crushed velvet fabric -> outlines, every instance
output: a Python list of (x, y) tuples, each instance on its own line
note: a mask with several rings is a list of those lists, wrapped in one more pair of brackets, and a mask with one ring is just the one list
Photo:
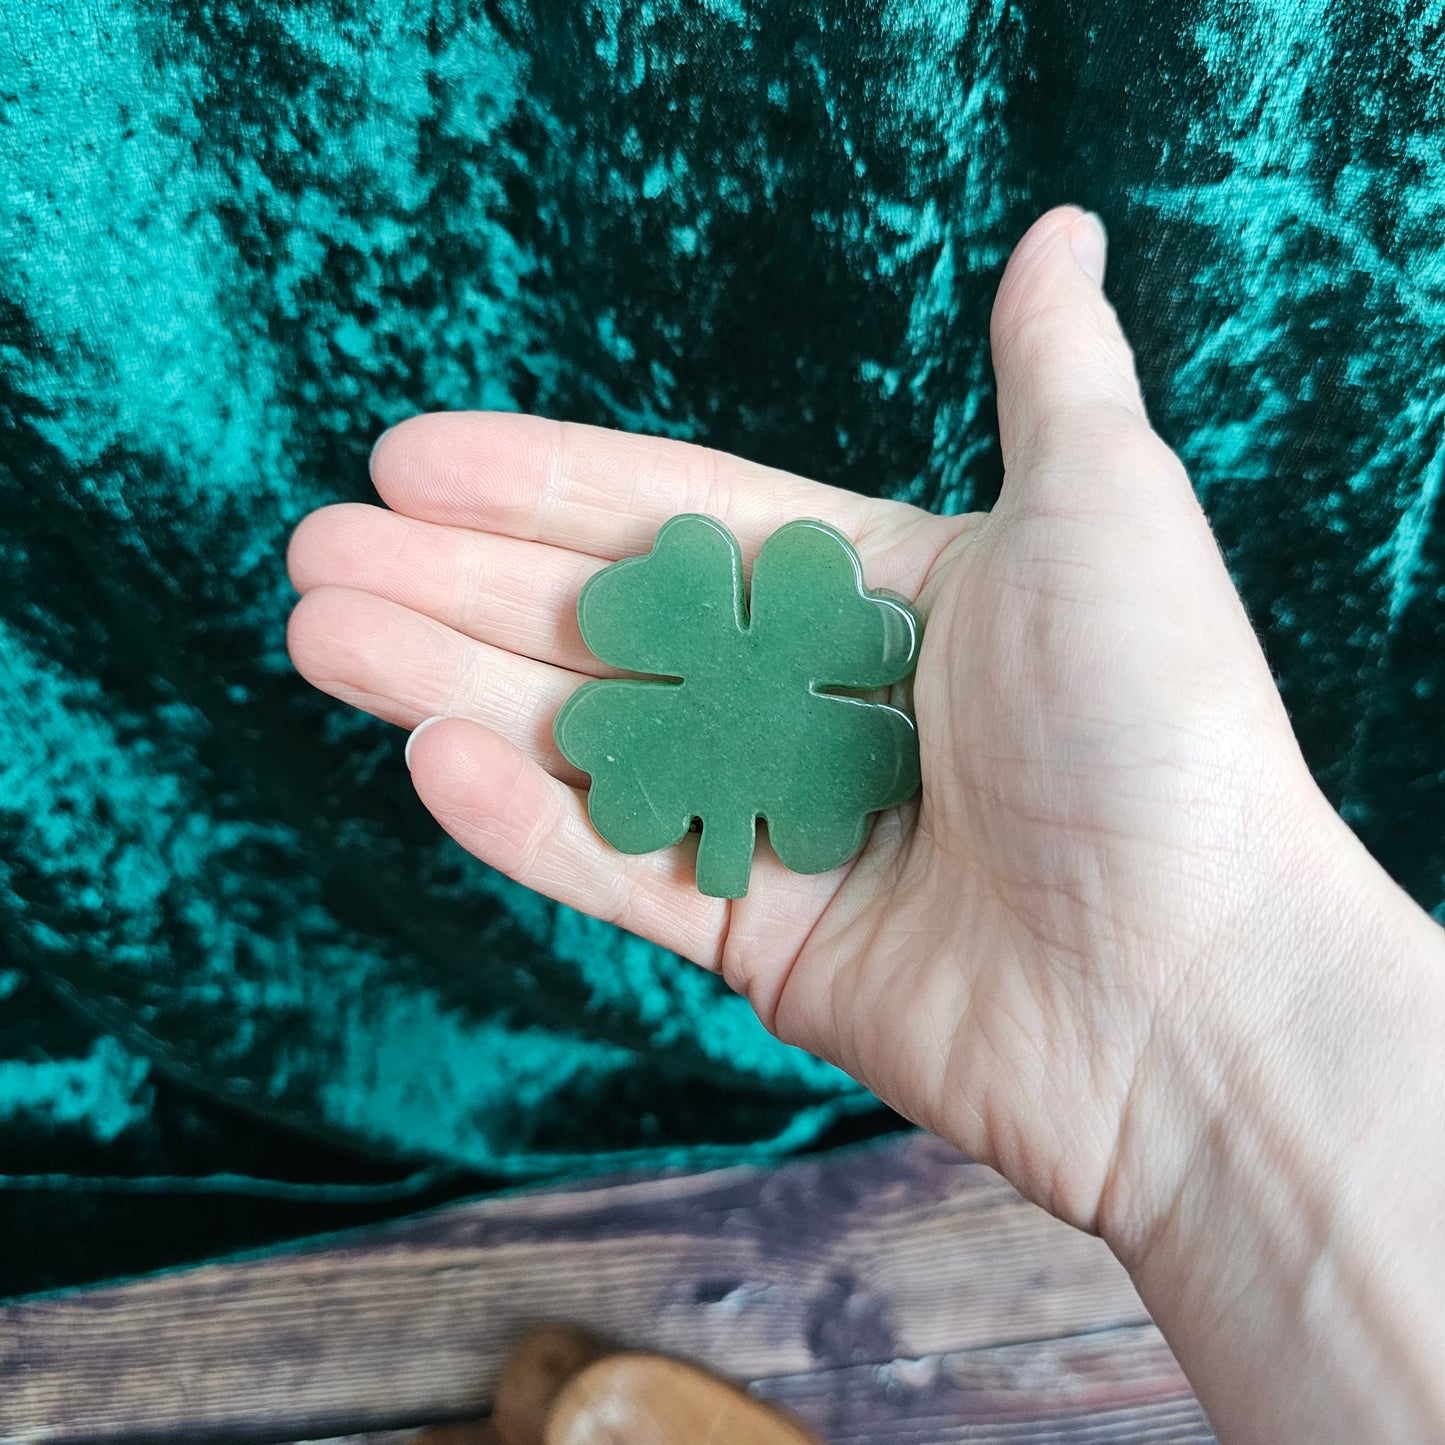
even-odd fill
[(877, 0), (325, 0), (18, 0), (0, 12), (0, 1193), (0, 1292), (70, 1284), (340, 1227), (465, 1192), (620, 1165), (762, 1159), (888, 1119), (833, 1069), (771, 1040), (713, 977), (523, 891), (459, 853), (413, 799), (395, 731), (308, 690), (284, 655), (287, 532), (316, 504), (369, 497), (366, 454), (380, 428), (421, 408), (508, 407), (696, 439), (854, 488), (948, 510), (988, 507), (1000, 480), (987, 343), (989, 305), (1008, 249), (1039, 210), (1066, 199), (1100, 210), (1112, 234), (1109, 289), (1133, 338), (1153, 419), (1189, 464), (1321, 783), (1374, 853), (1427, 908), (1445, 899), (1445, 22), (1438, 0), (1349, 7), (1330, 0)]

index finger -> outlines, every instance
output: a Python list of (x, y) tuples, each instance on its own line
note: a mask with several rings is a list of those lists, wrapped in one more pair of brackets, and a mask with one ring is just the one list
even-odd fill
[[(695, 512), (718, 518), (733, 532), (748, 559), (781, 524), (804, 516), (829, 523), (863, 548), (869, 537), (889, 542), (880, 552), (891, 552), (933, 518), (904, 504), (865, 497), (691, 443), (509, 413), (457, 412), (420, 415), (384, 432), (372, 456), (372, 479), (387, 506), (413, 517), (537, 541), (610, 560), (646, 552), (660, 524), (679, 513)], [(877, 578), (877, 585), (904, 586), (915, 569), (902, 559), (885, 569), (899, 575)]]

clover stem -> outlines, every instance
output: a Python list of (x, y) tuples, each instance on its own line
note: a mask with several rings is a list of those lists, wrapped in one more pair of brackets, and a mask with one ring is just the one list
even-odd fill
[(716, 814), (703, 820), (696, 865), (696, 880), (699, 891), (708, 896), (739, 899), (747, 894), (756, 834), (756, 817), (740, 810), (721, 810)]

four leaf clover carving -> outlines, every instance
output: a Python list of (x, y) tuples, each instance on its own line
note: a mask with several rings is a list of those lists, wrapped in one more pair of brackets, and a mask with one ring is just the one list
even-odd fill
[(790, 521), (767, 538), (754, 565), (749, 599), (739, 544), (719, 521), (699, 515), (682, 515), (663, 524), (649, 553), (606, 567), (586, 584), (577, 604), (582, 637), (599, 660), (647, 678), (597, 680), (581, 686), (561, 709), (553, 729), (562, 754), (591, 777), (588, 812), (600, 835), (622, 853), (645, 853), (676, 843), (700, 820), (696, 883), (702, 893), (735, 899), (747, 893), (759, 816), (778, 858), (796, 873), (821, 873), (847, 862), (864, 844), (870, 813), (903, 803), (920, 787), (919, 753), (913, 720), (894, 706), (860, 696), (902, 681), (914, 669), (920, 637), (919, 621), (906, 602), (865, 589), (858, 557), (843, 535), (820, 521)]

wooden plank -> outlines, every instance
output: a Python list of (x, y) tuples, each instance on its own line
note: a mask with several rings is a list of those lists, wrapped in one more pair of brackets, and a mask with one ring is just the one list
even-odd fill
[(283, 1445), (421, 1445), (423, 1432), (416, 1430), (406, 1430), (371, 1432), (303, 1441), (283, 1442)]
[(833, 1445), (1042, 1445), (1167, 1442), (1172, 1445), (1211, 1445), (1215, 1438), (1165, 1342), (1152, 1325), (1122, 1327), (1097, 1333), (818, 1372), (759, 1382), (752, 1392), (796, 1413)]
[[(793, 1411), (833, 1445), (1089, 1445), (1144, 1445), (1214, 1445), (1215, 1437), (1165, 1343), (1153, 1326), (1127, 1326), (1095, 1333), (903, 1360), (811, 1372), (755, 1382), (750, 1392)], [(416, 1435), (386, 1434), (296, 1445), (411, 1445), (424, 1439)]]
[(1126, 1276), (1101, 1243), (1072, 1231), (1021, 1200), (998, 1176), (923, 1134), (804, 1160), (771, 1170), (741, 1169), (473, 1201), (301, 1250), (151, 1277), (122, 1285), (0, 1307), (0, 1440), (74, 1442), (231, 1432), (293, 1439), (385, 1429), (477, 1413), (488, 1399), (507, 1351), (530, 1322), (573, 1319), (635, 1346), (696, 1357), (737, 1378), (754, 1379), (881, 1363), (1148, 1322)]

